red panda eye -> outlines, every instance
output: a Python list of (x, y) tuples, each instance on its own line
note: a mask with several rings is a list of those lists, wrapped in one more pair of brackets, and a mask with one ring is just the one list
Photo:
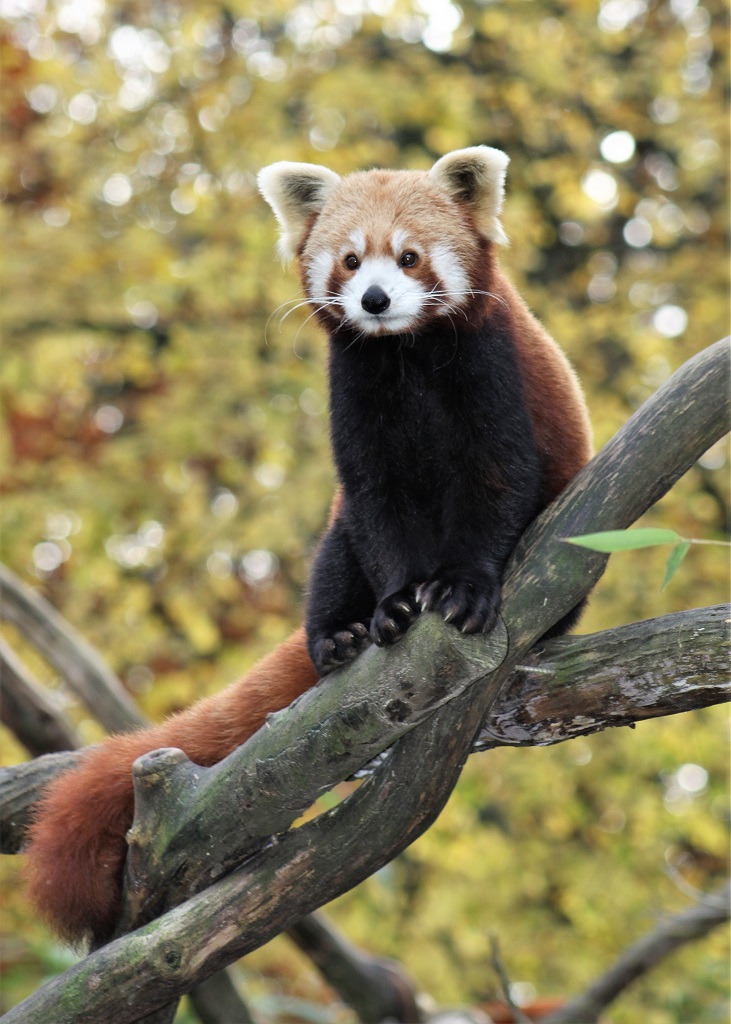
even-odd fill
[(418, 255), (416, 253), (408, 251), (403, 254), (400, 261), (402, 266), (408, 268), (413, 267), (417, 263), (418, 259)]
[(344, 262), (347, 268), (351, 270), (355, 270), (360, 266), (359, 261), (357, 256), (353, 254), (349, 254), (349, 255), (345, 257)]

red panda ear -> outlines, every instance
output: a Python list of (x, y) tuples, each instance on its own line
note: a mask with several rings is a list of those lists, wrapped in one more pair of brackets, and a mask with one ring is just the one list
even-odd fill
[(454, 201), (469, 207), (475, 217), (479, 229), (485, 237), (501, 244), (507, 244), (508, 240), (499, 218), (503, 203), (505, 175), (509, 157), (500, 150), (485, 146), (476, 146), (449, 153), (436, 162), (429, 173), (436, 184), (450, 195)]
[(336, 173), (320, 165), (282, 161), (266, 167), (260, 171), (257, 180), (260, 191), (273, 210), (281, 228), (281, 233), (278, 248), (283, 260), (293, 259), (302, 241), (309, 221), (313, 214), (319, 214), (327, 199), (341, 179)]

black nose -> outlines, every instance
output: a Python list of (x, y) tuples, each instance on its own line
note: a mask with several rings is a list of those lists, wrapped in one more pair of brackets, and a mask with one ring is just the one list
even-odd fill
[(390, 298), (378, 285), (371, 285), (364, 293), (361, 300), (362, 307), (368, 312), (374, 314), (379, 314), (385, 311), (390, 305)]

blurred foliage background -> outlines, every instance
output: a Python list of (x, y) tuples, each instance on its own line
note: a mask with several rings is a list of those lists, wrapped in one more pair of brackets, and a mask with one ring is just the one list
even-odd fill
[[(449, 149), (487, 142), (512, 156), (504, 223), (513, 243), (502, 262), (576, 366), (586, 388), (599, 445), (685, 359), (726, 332), (726, 11), (720, 0), (460, 0), (198, 0), (1, 0), (2, 46), (3, 407), (2, 558), (47, 597), (113, 665), (149, 716), (157, 718), (223, 685), (282, 639), (299, 619), (309, 556), (325, 520), (333, 479), (328, 447), (324, 343), (304, 310), (282, 317), (299, 284), (274, 258), (274, 221), (255, 191), (255, 171), (275, 159), (318, 161), (342, 172), (370, 166), (425, 167)], [(517, 998), (575, 993), (663, 912), (687, 906), (686, 886), (708, 889), (724, 870), (727, 848), (725, 714), (714, 709), (543, 750), (506, 750), (474, 757), (440, 822), (400, 859), (329, 909), (354, 942), (401, 959), (420, 985), (442, 1003), (477, 1003), (499, 989), (489, 963), (489, 933), (498, 934)], [(581, 627), (583, 632), (727, 598), (729, 570), (719, 548), (694, 548), (667, 590), (660, 592), (665, 551), (615, 555)], [(617, 1024), (726, 1021), (726, 948), (721, 934), (681, 953), (630, 991), (610, 1016)], [(271, 1020), (348, 1020), (301, 957), (280, 938), (237, 968), (251, 1005)], [(70, 957), (28, 913), (18, 880), (20, 858), (6, 858), (1, 926), (6, 940), (2, 1000), (7, 1009)], [(726, 448), (717, 445), (643, 521), (692, 536), (721, 537), (728, 517)], [(86, 743), (102, 735), (46, 665), (32, 659), (33, 668), (64, 704)], [(25, 759), (24, 751), (4, 732), (4, 763)]]

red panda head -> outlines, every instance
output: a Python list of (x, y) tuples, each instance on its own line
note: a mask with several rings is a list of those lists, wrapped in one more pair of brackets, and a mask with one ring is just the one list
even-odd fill
[(261, 192), (274, 211), (281, 227), (280, 252), (285, 259), (298, 258), (306, 294), (326, 326), (335, 330), (344, 325), (366, 336), (414, 332), (439, 317), (462, 313), (487, 286), (490, 242), (507, 242), (499, 219), (508, 157), (499, 150), (480, 146), (450, 153), (436, 162), (429, 172), (372, 170), (341, 177), (320, 165), (280, 162), (261, 170), (258, 181)]

